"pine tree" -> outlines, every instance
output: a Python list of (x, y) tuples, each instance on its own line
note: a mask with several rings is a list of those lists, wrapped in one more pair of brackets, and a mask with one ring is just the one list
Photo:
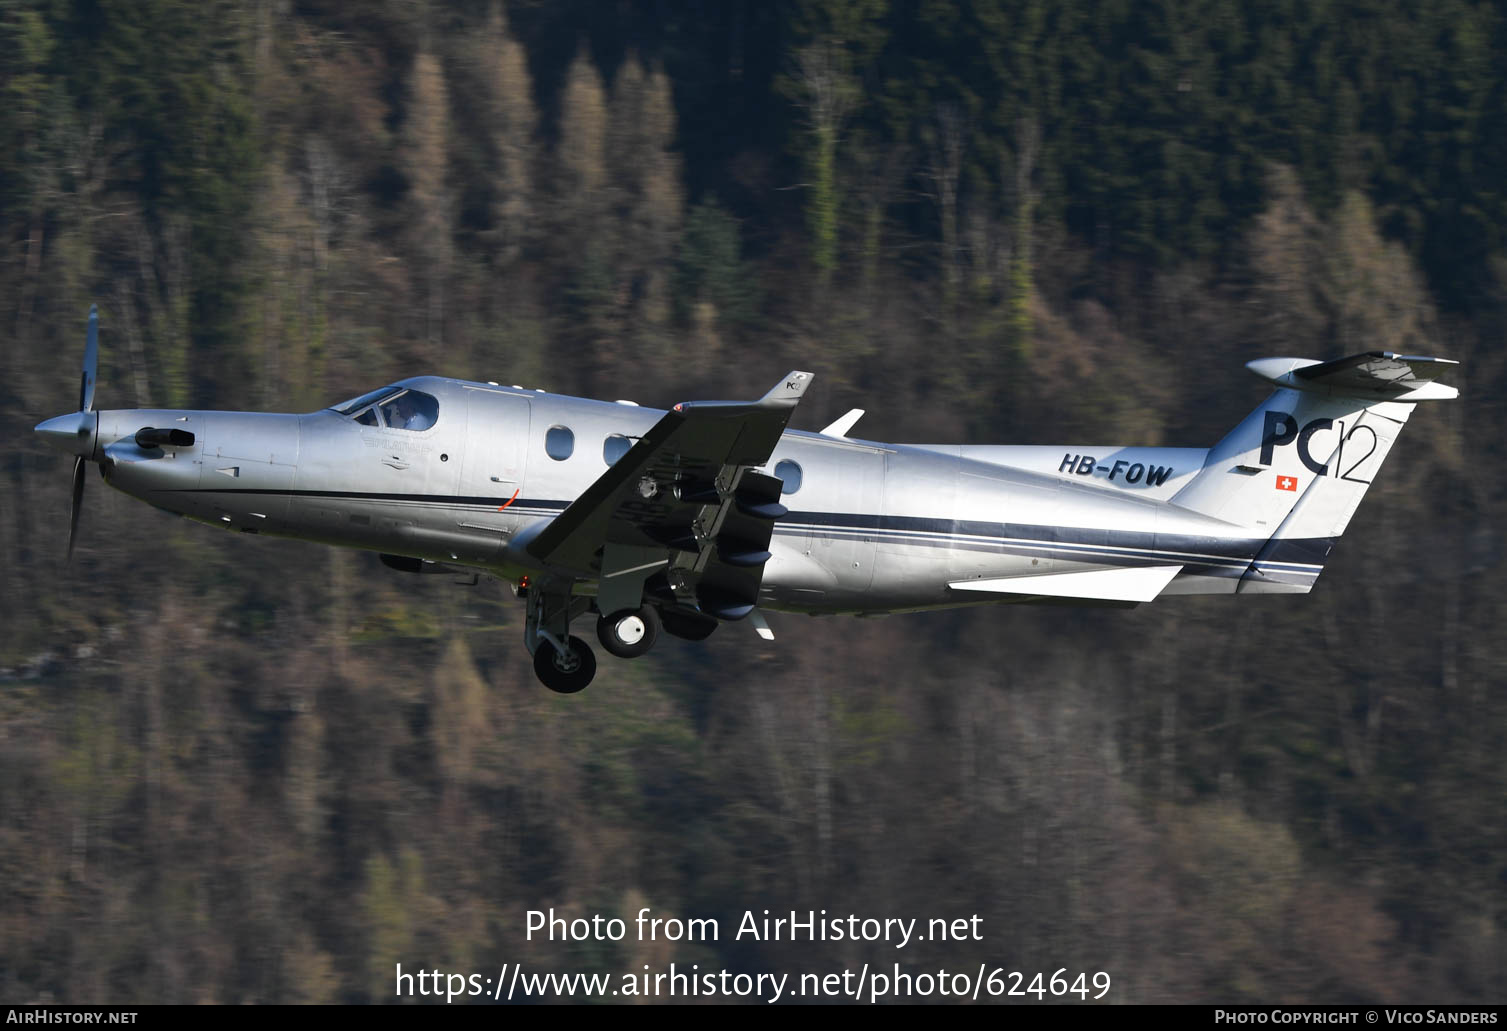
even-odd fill
[(532, 83), (523, 47), (511, 34), (503, 8), (500, 4), (494, 11), (488, 34), (492, 51), (490, 68), (494, 110), (493, 135), (497, 158), (494, 180), (494, 215), (499, 243), (499, 260), (504, 267), (517, 260), (531, 238), (536, 215), (533, 183), (534, 141), (538, 117), (532, 94)]
[(444, 71), (438, 58), (426, 49), (416, 55), (410, 80), (406, 135), (403, 157), (409, 182), (410, 229), (416, 254), (422, 266), (415, 271), (426, 297), (424, 336), (432, 351), (439, 345), (443, 331), (445, 290), (452, 258), (452, 201), (448, 179), (449, 101)]

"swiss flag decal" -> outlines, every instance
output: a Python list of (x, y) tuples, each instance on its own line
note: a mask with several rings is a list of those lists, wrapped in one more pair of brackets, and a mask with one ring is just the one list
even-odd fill
[(1297, 488), (1297, 478), (1290, 476), (1277, 475), (1275, 484), (1277, 490), (1292, 491), (1296, 492)]

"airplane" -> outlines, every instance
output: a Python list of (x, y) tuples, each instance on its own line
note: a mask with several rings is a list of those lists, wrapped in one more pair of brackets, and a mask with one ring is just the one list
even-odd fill
[(877, 615), (980, 604), (1025, 603), (1130, 607), (1166, 596), (1197, 594), (1301, 594), (1309, 592), (1417, 402), (1459, 396), (1436, 379), (1457, 361), (1373, 351), (1332, 361), (1268, 357), (1246, 367), (1278, 389), (1211, 448), (1057, 445), (891, 444), (852, 438), (858, 408), (816, 433), (786, 428), (813, 375), (793, 370), (755, 402), (687, 401), (663, 410), (430, 375), (404, 379), (307, 415), (152, 409), (95, 411), (99, 315), (90, 308), (78, 411), (45, 420), (35, 430), (48, 444), (74, 456), (68, 555), (76, 537), (86, 462), (94, 462), (109, 485), (168, 512), (235, 532), (285, 537), (375, 551), (389, 568), (409, 573), (483, 573), (507, 583), (525, 603), (524, 638), (540, 682), (557, 693), (574, 693), (591, 683), (597, 660), (571, 624), (593, 612), (600, 645), (615, 657), (642, 657), (663, 632), (698, 642), (726, 623), (748, 619), (763, 638), (774, 638), (762, 611)]

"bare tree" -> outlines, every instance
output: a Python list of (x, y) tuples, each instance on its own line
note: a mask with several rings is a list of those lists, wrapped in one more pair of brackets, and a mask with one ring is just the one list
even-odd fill
[(1009, 313), (1011, 342), (1017, 356), (1023, 359), (1029, 358), (1032, 331), (1031, 310), (1033, 287), (1033, 244), (1036, 191), (1033, 180), (1040, 148), (1040, 126), (1033, 116), (1020, 118), (1016, 126), (1013, 176), (1014, 230), (1012, 235)]
[(494, 216), (497, 227), (500, 261), (505, 266), (517, 260), (528, 240), (535, 212), (533, 188), (534, 138), (538, 118), (526, 56), (522, 46), (511, 34), (503, 8), (500, 4), (494, 9), (488, 35), (493, 112), (493, 139), (498, 157), (494, 178)]
[(958, 242), (959, 216), (958, 193), (964, 155), (971, 130), (970, 122), (953, 104), (943, 103), (936, 106), (928, 142), (928, 164), (925, 173), (938, 214), (942, 241), (942, 264), (944, 276), (944, 304), (950, 319), (954, 316), (959, 290), (961, 256)]
[(567, 222), (599, 205), (607, 179), (606, 165), (607, 111), (606, 93), (600, 76), (583, 46), (570, 65), (561, 105), (559, 140), (557, 157), (560, 167), (560, 197), (566, 208), (561, 214)]
[(662, 322), (668, 315), (666, 272), (679, 237), (683, 211), (679, 158), (673, 151), (676, 123), (671, 86), (662, 66), (647, 74), (635, 55), (630, 53), (620, 68), (613, 85), (610, 114), (612, 184), (620, 223), (621, 245), (616, 262), (627, 289), (621, 292), (629, 303), (641, 298), (651, 322)]

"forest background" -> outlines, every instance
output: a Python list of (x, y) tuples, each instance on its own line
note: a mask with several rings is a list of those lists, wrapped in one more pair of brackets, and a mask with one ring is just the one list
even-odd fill
[[(1507, 959), (1507, 715), (1501, 642), (1507, 198), (1507, 12), (1476, 0), (922, 0), (736, 2), (189, 0), (0, 0), (0, 548), (0, 997), (10, 1002), (373, 1001), (391, 999), (394, 965), (474, 972), (521, 960), (541, 971), (638, 971), (643, 963), (800, 974), (874, 962), (1110, 972), (1116, 1001), (1502, 1001)], [(794, 424), (807, 429), (864, 406), (863, 437), (918, 442), (1211, 444), (1263, 396), (1244, 360), (1390, 350), (1458, 358), (1459, 402), (1421, 407), (1310, 597), (1176, 599), (1134, 611), (995, 608), (875, 620), (776, 618), (773, 644), (734, 624), (698, 646), (670, 639), (638, 663), (606, 660), (590, 691), (562, 699), (534, 682), (510, 593), (393, 573), (372, 555), (224, 534), (164, 515), (89, 480), (77, 554), (64, 566), (69, 470), (30, 427), (73, 406), (88, 305), (101, 308), (100, 407), (179, 406), (308, 411), (421, 371), (663, 405), (690, 398), (754, 396), (790, 367), (817, 373)], [(526, 910), (631, 916), (647, 904), (657, 915), (718, 918), (729, 931), (745, 909), (982, 918), (982, 944), (714, 944), (680, 947), (523, 942)]]

